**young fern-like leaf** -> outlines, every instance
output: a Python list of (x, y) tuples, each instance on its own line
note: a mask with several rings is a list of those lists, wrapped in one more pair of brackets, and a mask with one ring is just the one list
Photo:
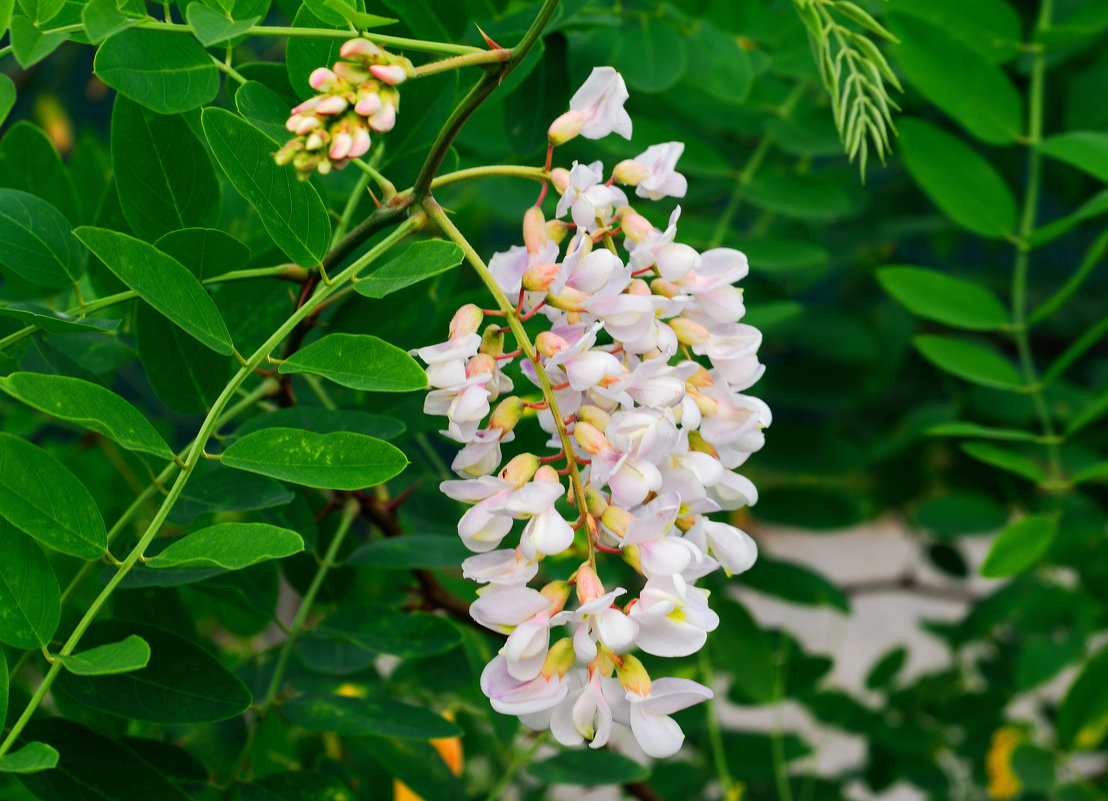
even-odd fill
[(852, 162), (857, 158), (863, 182), (869, 153), (874, 152), (883, 164), (887, 153), (891, 151), (890, 131), (897, 133), (891, 112), (900, 108), (889, 96), (887, 85), (901, 91), (900, 82), (876, 44), (867, 35), (852, 30), (844, 24), (844, 20), (860, 26), (866, 31), (889, 41), (896, 41), (895, 37), (870, 14), (855, 4), (846, 0), (793, 0), (798, 14), (808, 31), (815, 61), (832, 104), (832, 112), (844, 151)]

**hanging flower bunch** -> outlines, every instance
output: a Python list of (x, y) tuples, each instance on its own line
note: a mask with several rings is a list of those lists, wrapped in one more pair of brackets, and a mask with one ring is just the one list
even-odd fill
[[(442, 482), (443, 493), (470, 506), (459, 522), (459, 535), (474, 555), (463, 562), (464, 576), (483, 584), (470, 612), (479, 624), (508, 636), (504, 646), (483, 672), (480, 685), (495, 709), (537, 729), (549, 728), (561, 744), (606, 745), (614, 724), (628, 725), (645, 752), (656, 758), (675, 754), (685, 737), (669, 715), (713, 696), (710, 689), (688, 679), (650, 676), (634, 650), (668, 658), (697, 653), (719, 621), (697, 579), (721, 567), (731, 575), (751, 568), (758, 551), (747, 533), (707, 515), (755, 503), (756, 487), (735, 470), (762, 445), (771, 414), (762, 400), (743, 394), (764, 372), (757, 358), (760, 331), (739, 321), (744, 313), (742, 291), (733, 285), (747, 274), (747, 258), (731, 248), (698, 251), (676, 240), (679, 206), (661, 230), (632, 207), (620, 185), (633, 187), (638, 198), (684, 197), (687, 180), (674, 169), (684, 145), (670, 141), (616, 165), (607, 180), (600, 161), (550, 171), (559, 196), (555, 220), (545, 221), (540, 202), (523, 215), (523, 244), (493, 256), (487, 269), (512, 311), (485, 311), (467, 304), (452, 317), (447, 342), (419, 349), (432, 386), (424, 411), (447, 417), (446, 435), (464, 445), (451, 466), (461, 479)], [(615, 132), (631, 138), (625, 82), (613, 68), (596, 68), (549, 130), (550, 150), (578, 135), (593, 139)], [(548, 454), (518, 453), (502, 466), (503, 452), (528, 408), (533, 408), (553, 450)], [(624, 559), (645, 579), (636, 597), (604, 583), (600, 554)], [(530, 587), (544, 558), (568, 552), (585, 559), (568, 580)], [(486, 315), (506, 313), (521, 350), (504, 352), (505, 327), (486, 323)], [(511, 393), (521, 379), (542, 391), (539, 401)], [(532, 345), (522, 327), (530, 319), (545, 321)], [(572, 522), (557, 507), (563, 498), (575, 509)], [(521, 520), (520, 537), (507, 540)]]
[(345, 42), (340, 49), (341, 61), (336, 62), (331, 69), (319, 67), (310, 74), (309, 83), (319, 93), (292, 109), (285, 128), (295, 136), (274, 155), (279, 165), (293, 164), (300, 180), (306, 180), (314, 170), (326, 175), (333, 169), (343, 169), (350, 161), (367, 154), (371, 143), (370, 131), (385, 133), (394, 127), (399, 106), (399, 85), (405, 81), (413, 67), (408, 59), (388, 53), (381, 47), (365, 39), (355, 38)]

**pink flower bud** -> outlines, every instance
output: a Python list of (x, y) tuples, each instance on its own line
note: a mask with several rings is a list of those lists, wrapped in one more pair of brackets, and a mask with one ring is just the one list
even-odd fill
[(287, 132), (296, 133), (298, 127), (304, 118), (302, 116), (294, 114), (288, 118), (285, 125)]
[(304, 112), (314, 110), (323, 98), (322, 96), (315, 96), (301, 103), (292, 109), (291, 114), (296, 115), (303, 114)]
[(551, 180), (555, 188), (559, 194), (564, 194), (570, 185), (570, 172), (564, 168), (558, 167), (550, 171)]
[(328, 153), (329, 157), (334, 160), (340, 160), (347, 157), (351, 149), (353, 142), (351, 134), (345, 131), (336, 132), (333, 137), (330, 149)]
[(309, 77), (309, 84), (316, 90), (320, 92), (327, 92), (337, 87), (339, 82), (338, 76), (331, 70), (324, 67), (319, 67), (312, 72)]
[(624, 537), (627, 527), (635, 518), (626, 510), (616, 506), (608, 506), (601, 517), (601, 523), (620, 538)]
[(322, 99), (316, 107), (315, 110), (318, 114), (329, 115), (337, 114), (342, 112), (348, 107), (348, 102), (344, 97), (337, 95), (331, 95)]
[(600, 430), (588, 423), (578, 422), (575, 426), (573, 434), (575, 439), (586, 451), (594, 456), (612, 448), (611, 444)]
[(569, 347), (569, 343), (562, 337), (550, 331), (542, 331), (536, 336), (535, 345), (539, 353), (549, 358), (558, 352)]
[(561, 268), (559, 264), (539, 264), (526, 270), (521, 278), (523, 288), (529, 291), (546, 291), (554, 282), (560, 274)]
[(652, 294), (646, 281), (640, 278), (637, 278), (632, 280), (625, 293), (632, 295), (637, 295), (645, 297), (650, 297)]
[(633, 160), (628, 159), (620, 162), (616, 165), (613, 171), (613, 177), (617, 183), (625, 185), (636, 186), (649, 175), (649, 170), (644, 166)]
[(560, 478), (556, 470), (549, 465), (542, 465), (536, 472), (533, 480), (536, 482), (552, 482), (560, 484)]
[(384, 104), (380, 109), (369, 118), (369, 124), (371, 128), (379, 132), (388, 132), (395, 126), (396, 118), (396, 108), (391, 104)]
[(547, 240), (544, 217), (541, 208), (537, 206), (530, 206), (525, 213), (523, 224), (523, 237), (528, 252), (534, 254), (539, 253), (543, 248)]
[(364, 117), (370, 117), (382, 108), (383, 103), (379, 95), (375, 92), (360, 90), (357, 97), (357, 101), (354, 108), (355, 112)]
[(302, 116), (295, 132), (299, 135), (303, 136), (320, 127), (321, 123), (318, 117), (312, 116)]
[(398, 85), (404, 82), (407, 78), (407, 73), (404, 67), (399, 65), (386, 65), (376, 64), (369, 67), (370, 72), (378, 79), (390, 85)]
[(654, 227), (646, 218), (631, 209), (621, 217), (621, 224), (624, 234), (634, 242), (639, 242), (654, 232)]
[(587, 563), (583, 563), (579, 568), (576, 574), (576, 594), (580, 603), (584, 604), (594, 600), (605, 594), (603, 585), (595, 569)]
[(551, 601), (552, 610), (552, 614), (561, 611), (569, 597), (570, 591), (570, 586), (568, 582), (561, 580), (557, 580), (549, 583), (539, 590), (541, 594)]
[(345, 59), (368, 59), (377, 58), (382, 55), (382, 50), (376, 45), (368, 40), (361, 38), (355, 38), (345, 42), (340, 49), (340, 56)]
[(530, 453), (524, 453), (516, 456), (498, 473), (501, 479), (509, 482), (517, 487), (524, 485), (534, 476), (540, 465), (538, 457)]
[(669, 320), (669, 324), (676, 334), (679, 342), (688, 345), (700, 345), (706, 343), (710, 336), (708, 329), (700, 323), (681, 317)]
[(469, 359), (466, 365), (466, 377), (471, 378), (478, 375), (491, 374), (495, 373), (495, 360), (489, 355), (479, 353)]
[(579, 135), (587, 119), (586, 115), (580, 111), (569, 111), (556, 118), (548, 130), (548, 138), (551, 145), (556, 146), (563, 144)]
[(500, 402), (490, 417), (489, 424), (489, 429), (499, 429), (505, 433), (512, 432), (522, 417), (524, 408), (522, 400), (516, 396), (509, 396)]
[(479, 307), (474, 304), (468, 303), (459, 308), (452, 317), (449, 327), (449, 338), (453, 340), (466, 335), (476, 333), (483, 320), (483, 313)]
[(657, 278), (650, 282), (651, 292), (656, 295), (668, 298), (678, 297), (682, 294), (681, 289), (674, 283), (661, 278)]
[(602, 431), (606, 430), (611, 419), (609, 414), (599, 407), (589, 404), (580, 407), (577, 413), (578, 420), (593, 425)]
[(353, 141), (350, 150), (348, 154), (348, 158), (358, 158), (366, 154), (370, 148), (371, 142), (371, 138), (368, 129), (361, 125), (354, 125), (352, 135)]

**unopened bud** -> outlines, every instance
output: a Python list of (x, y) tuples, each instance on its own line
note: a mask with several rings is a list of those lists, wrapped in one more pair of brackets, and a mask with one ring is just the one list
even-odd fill
[(544, 292), (552, 285), (559, 275), (561, 268), (559, 264), (551, 263), (532, 266), (525, 271), (521, 279), (523, 288), (528, 291), (540, 291)]
[(484, 315), (480, 308), (474, 304), (470, 303), (459, 308), (452, 317), (449, 328), (449, 338), (452, 340), (456, 338), (477, 332), (483, 320)]
[(506, 433), (512, 431), (521, 419), (524, 408), (522, 400), (517, 396), (509, 396), (501, 401), (492, 413), (489, 422), (489, 428), (497, 428)]
[(698, 388), (713, 386), (714, 382), (708, 370), (701, 366), (685, 381), (690, 386)]
[(549, 465), (543, 464), (536, 472), (533, 480), (537, 482), (543, 482), (560, 483), (561, 481), (557, 471)]
[(537, 351), (544, 356), (548, 358), (552, 356), (556, 353), (569, 347), (569, 342), (562, 337), (550, 331), (542, 331), (535, 337), (535, 346)]
[(608, 501), (604, 494), (590, 484), (584, 487), (587, 509), (590, 515), (594, 517), (601, 517), (608, 506)]
[(649, 285), (641, 278), (635, 278), (630, 283), (626, 290), (627, 294), (637, 295), (646, 297), (650, 297), (652, 294)]
[(560, 245), (570, 229), (570, 224), (564, 221), (555, 219), (548, 221), (545, 225), (545, 235), (546, 239)]
[(605, 591), (602, 583), (594, 568), (587, 563), (583, 563), (579, 568), (576, 574), (576, 595), (582, 605), (602, 596)]
[(353, 144), (353, 136), (348, 132), (344, 130), (335, 133), (333, 137), (330, 149), (328, 153), (330, 159), (339, 160), (347, 157)]
[(330, 137), (326, 131), (316, 130), (310, 133), (305, 142), (305, 149), (310, 150), (316, 150), (322, 148), (329, 141)]
[(276, 163), (282, 167), (292, 162), (295, 156), (300, 152), (302, 145), (299, 140), (293, 139), (280, 148), (274, 157)]
[(398, 85), (404, 82), (408, 78), (407, 73), (404, 67), (400, 65), (384, 65), (376, 64), (369, 67), (369, 71), (378, 79), (390, 85)]
[(348, 102), (345, 98), (339, 95), (331, 95), (321, 100), (315, 108), (316, 113), (326, 115), (332, 115), (341, 113), (347, 108)]
[(316, 90), (322, 92), (330, 91), (338, 87), (339, 81), (338, 76), (331, 70), (325, 67), (319, 67), (312, 72), (309, 77), (309, 84)]
[(499, 473), (500, 478), (518, 487), (528, 482), (534, 476), (540, 465), (538, 457), (530, 453), (525, 453), (515, 456)]
[(563, 609), (570, 593), (570, 586), (568, 582), (563, 580), (557, 580), (549, 583), (540, 589), (540, 593), (550, 601), (552, 606), (551, 613), (557, 613)]
[(620, 538), (624, 537), (627, 527), (634, 519), (633, 515), (625, 509), (615, 506), (608, 506), (605, 510), (601, 517), (601, 523), (607, 528)]
[(370, 73), (360, 66), (350, 62), (342, 61), (334, 63), (333, 70), (334, 74), (343, 80), (351, 84), (356, 85), (361, 83), (369, 79)]
[(478, 352), (495, 357), (503, 354), (504, 350), (504, 333), (498, 325), (494, 324), (490, 324), (485, 330), (482, 335), (482, 341)]
[(550, 175), (552, 184), (559, 193), (563, 194), (570, 185), (570, 176), (569, 171), (564, 168), (559, 167), (551, 170)]
[(634, 242), (638, 242), (653, 234), (655, 230), (653, 225), (644, 217), (636, 212), (628, 208), (621, 218), (621, 226), (624, 234)]
[(535, 254), (540, 252), (547, 241), (546, 228), (546, 222), (541, 208), (537, 206), (530, 206), (524, 214), (523, 227), (523, 236), (525, 245), (529, 253)]
[(593, 294), (584, 292), (573, 287), (567, 286), (557, 295), (547, 294), (546, 303), (560, 310), (570, 312), (578, 312), (585, 311), (585, 305)]
[(650, 287), (653, 294), (668, 298), (673, 298), (682, 294), (681, 289), (674, 283), (661, 278), (657, 278), (650, 282)]
[(651, 686), (651, 680), (644, 666), (637, 658), (630, 654), (622, 655), (622, 664), (616, 663), (616, 675), (624, 689), (643, 697), (647, 696), (650, 692)]
[(369, 92), (364, 90), (359, 92), (354, 108), (355, 112), (360, 115), (366, 117), (370, 117), (377, 113), (383, 106), (383, 102), (379, 94), (375, 92)]
[(696, 524), (697, 516), (693, 514), (689, 514), (675, 519), (675, 526), (681, 531), (686, 533)]
[(707, 328), (701, 324), (683, 317), (677, 317), (669, 321), (669, 325), (674, 331), (679, 342), (686, 345), (702, 345), (709, 341), (710, 334)]
[(541, 670), (542, 675), (548, 680), (556, 674), (563, 678), (576, 662), (576, 657), (571, 638), (567, 637), (559, 640), (552, 644), (549, 649)]
[(548, 129), (548, 140), (551, 145), (556, 146), (563, 144), (579, 135), (587, 120), (585, 113), (578, 111), (568, 111), (555, 119)]
[(594, 426), (601, 431), (605, 431), (610, 421), (610, 415), (602, 409), (594, 405), (586, 404), (579, 408), (577, 414), (578, 421), (588, 423)]
[(495, 372), (495, 359), (487, 354), (479, 353), (469, 359), (466, 364), (466, 377), (471, 378), (478, 375), (491, 374)]
[(625, 563), (634, 569), (638, 573), (642, 574), (641, 555), (640, 548), (636, 545), (624, 545), (621, 549), (621, 557)]
[(307, 134), (321, 126), (321, 122), (318, 117), (311, 115), (295, 115), (299, 121), (294, 132), (302, 136)]
[(369, 117), (368, 123), (372, 129), (382, 133), (392, 130), (396, 122), (396, 106), (391, 103), (384, 103), (379, 110)]
[(690, 431), (688, 441), (690, 451), (705, 453), (717, 459), (720, 457), (716, 448), (706, 441), (699, 431)]
[(616, 165), (613, 171), (613, 178), (617, 183), (625, 185), (636, 186), (649, 175), (649, 171), (647, 167), (633, 160), (628, 159), (620, 162)]
[(591, 424), (583, 422), (579, 422), (575, 425), (573, 434), (574, 438), (586, 451), (595, 456), (613, 447), (601, 431)]
[(381, 57), (384, 53), (378, 46), (366, 39), (360, 38), (355, 38), (345, 42), (340, 49), (340, 56), (345, 59), (372, 59)]

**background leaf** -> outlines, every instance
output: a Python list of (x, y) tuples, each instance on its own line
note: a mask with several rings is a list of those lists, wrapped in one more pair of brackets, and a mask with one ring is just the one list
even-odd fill
[(973, 282), (949, 276), (934, 270), (903, 266), (883, 267), (877, 271), (877, 278), (882, 287), (899, 302), (915, 315), (957, 327), (975, 330), (997, 330), (1005, 328), (1009, 323), (1007, 311), (991, 292)]
[(1016, 390), (1023, 386), (1023, 381), (1017, 369), (1006, 359), (995, 352), (970, 342), (952, 337), (927, 335), (914, 337), (912, 342), (922, 356), (938, 368), (968, 381), (986, 386)]
[(1071, 165), (1086, 172), (1103, 182), (1108, 182), (1108, 133), (1096, 131), (1079, 131), (1049, 137), (1038, 144), (1037, 149), (1045, 155)]
[(0, 552), (6, 555), (0, 564), (0, 641), (17, 648), (32, 649), (47, 645), (56, 631), (60, 617), (60, 590), (51, 566), (40, 548), (34, 541), (4, 521), (0, 521)]
[(401, 739), (426, 740), (458, 736), (462, 732), (455, 724), (426, 709), (390, 700), (377, 700), (336, 696), (300, 696), (284, 704), (282, 708), (291, 722), (313, 731), (330, 732), (345, 736), (375, 735)]
[(1014, 522), (1004, 529), (993, 543), (980, 570), (981, 575), (987, 578), (1003, 578), (1026, 570), (1035, 564), (1048, 550), (1057, 530), (1057, 518), (1039, 515), (1031, 515)]
[(650, 769), (622, 755), (610, 751), (583, 749), (564, 751), (552, 757), (531, 763), (526, 769), (527, 773), (538, 781), (549, 784), (561, 784), (597, 786), (645, 781), (650, 775)]
[(219, 73), (211, 58), (194, 39), (174, 33), (131, 29), (117, 34), (103, 43), (95, 54), (94, 71), (104, 83), (136, 102), (160, 114), (175, 114), (201, 106), (214, 99), (219, 89)]
[(0, 238), (5, 243), (0, 255), (0, 264), (30, 283), (45, 287), (58, 288), (69, 286), (80, 277), (84, 270), (82, 254), (78, 245), (69, 235), (71, 225), (61, 213), (46, 201), (25, 192), (9, 189), (0, 189)]
[(356, 282), (353, 289), (361, 295), (371, 298), (382, 298), (389, 294), (449, 270), (461, 264), (463, 257), (462, 249), (454, 243), (441, 240), (429, 240), (413, 243), (399, 255)]
[(279, 559), (304, 550), (304, 543), (299, 534), (288, 529), (266, 524), (225, 522), (204, 528), (174, 541), (164, 550), (147, 562), (147, 566), (153, 568), (176, 567), (219, 567), (229, 570), (238, 570), (268, 559)]

